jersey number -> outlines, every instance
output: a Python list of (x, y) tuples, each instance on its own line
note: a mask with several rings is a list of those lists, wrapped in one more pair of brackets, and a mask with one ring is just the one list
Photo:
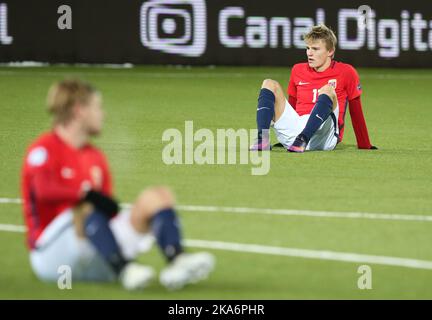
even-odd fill
[(318, 93), (318, 89), (313, 89), (313, 101), (311, 102), (315, 103), (317, 99)]

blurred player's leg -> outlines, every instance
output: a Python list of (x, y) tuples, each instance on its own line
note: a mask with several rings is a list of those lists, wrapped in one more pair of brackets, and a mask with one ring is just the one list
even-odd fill
[[(147, 286), (150, 281), (154, 278), (154, 272), (152, 268), (135, 263), (125, 257), (118, 244), (110, 225), (110, 216), (90, 206), (85, 206), (75, 210), (74, 221), (78, 236), (83, 234), (91, 243), (98, 253), (109, 265), (124, 287), (129, 290), (141, 289)], [(80, 228), (84, 226), (83, 230)]]
[[(126, 289), (136, 289), (144, 287), (154, 276), (153, 269), (130, 262), (124, 264), (117, 261), (115, 266), (109, 264), (106, 258), (109, 254), (118, 255), (122, 259), (117, 246), (110, 237), (104, 221), (98, 221), (99, 217), (90, 213), (89, 224), (83, 220), (78, 222), (83, 217), (79, 211), (68, 209), (56, 217), (47, 227), (38, 239), (35, 248), (31, 253), (31, 265), (38, 278), (45, 281), (57, 281), (59, 276), (58, 268), (64, 266), (69, 267), (74, 281), (95, 281), (110, 282), (119, 279)], [(83, 228), (86, 224), (90, 227), (87, 231)], [(101, 244), (105, 240), (108, 244)], [(110, 258), (112, 262), (117, 259)]]
[(317, 102), (312, 110), (309, 118), (304, 129), (297, 137), (292, 145), (288, 149), (288, 151), (293, 152), (304, 152), (310, 140), (320, 127), (328, 118), (336, 106), (336, 94), (334, 89), (331, 85), (326, 85), (320, 89), (318, 97)]
[(163, 285), (171, 289), (175, 289), (183, 287), (184, 285), (198, 281), (207, 277), (214, 267), (214, 259), (212, 255), (208, 253), (185, 253), (181, 243), (181, 231), (179, 221), (174, 209), (174, 198), (171, 192), (165, 187), (150, 188), (142, 192), (131, 209), (131, 222), (137, 232), (145, 233), (151, 230), (163, 255), (166, 259), (168, 264), (166, 268), (160, 273), (160, 280)]
[(270, 79), (263, 80), (263, 82), (258, 99), (257, 114), (256, 119), (257, 123), (258, 135), (257, 141), (250, 147), (250, 151), (269, 150), (270, 148), (269, 130), (272, 120), (277, 121), (283, 113), (285, 106), (285, 97), (282, 89), (278, 82)]

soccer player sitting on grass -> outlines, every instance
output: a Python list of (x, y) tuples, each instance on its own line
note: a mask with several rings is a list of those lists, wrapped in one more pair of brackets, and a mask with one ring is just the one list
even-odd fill
[(291, 152), (303, 152), (307, 150), (333, 150), (343, 138), (345, 114), (348, 103), (358, 148), (363, 149), (376, 149), (370, 142), (367, 128), (362, 109), (360, 97), (362, 90), (356, 70), (350, 65), (333, 60), (335, 52), (337, 40), (333, 32), (323, 24), (314, 27), (304, 37), (306, 45), (307, 62), (294, 65), (292, 69), (288, 89), (288, 102), (279, 83), (270, 79), (264, 80), (258, 99), (257, 118), (258, 138), (255, 144), (250, 147), (251, 151), (262, 150), (269, 150), (271, 147), (268, 132), (273, 119), (275, 133), (280, 143)]
[(214, 265), (214, 257), (208, 253), (185, 253), (181, 243), (181, 233), (177, 215), (174, 210), (174, 197), (166, 187), (155, 187), (144, 190), (129, 210), (119, 213), (119, 206), (112, 196), (111, 174), (103, 153), (89, 143), (90, 138), (99, 134), (102, 128), (103, 116), (101, 94), (90, 85), (77, 80), (65, 80), (52, 86), (48, 94), (48, 110), (53, 116), (53, 130), (42, 135), (30, 145), (25, 156), (22, 177), (23, 210), (27, 229), (27, 238), (32, 269), (40, 280), (58, 281), (58, 267), (65, 265), (71, 268), (73, 281), (120, 281), (125, 288), (131, 290), (143, 288), (154, 278), (155, 273), (152, 268), (133, 262), (138, 254), (147, 250), (155, 239), (168, 263), (160, 274), (160, 282), (168, 288), (175, 289), (207, 277)]

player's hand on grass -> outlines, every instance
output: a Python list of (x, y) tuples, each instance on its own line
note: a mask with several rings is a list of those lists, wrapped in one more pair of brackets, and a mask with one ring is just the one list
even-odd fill
[(378, 147), (372, 145), (366, 146), (358, 145), (358, 149), (369, 150), (378, 150)]

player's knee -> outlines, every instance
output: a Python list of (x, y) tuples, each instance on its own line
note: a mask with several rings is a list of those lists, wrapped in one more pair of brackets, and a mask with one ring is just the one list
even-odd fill
[(173, 193), (168, 187), (162, 186), (161, 187), (157, 187), (156, 190), (161, 198), (161, 202), (165, 205), (163, 206), (172, 207), (175, 205), (175, 198)]
[(159, 211), (174, 206), (174, 198), (168, 188), (160, 187), (153, 187), (145, 190), (140, 194), (136, 202), (136, 205), (139, 211), (144, 212), (148, 215), (151, 215)]
[(332, 110), (336, 110), (335, 109), (337, 105), (337, 96), (334, 87), (330, 85), (326, 85), (319, 90), (319, 96), (323, 95), (323, 94), (328, 96), (333, 102), (332, 106)]
[(270, 79), (265, 79), (262, 84), (262, 87), (260, 88), (264, 88), (269, 90), (275, 93), (279, 90), (279, 86), (280, 87), (278, 82), (274, 80)]
[(330, 97), (333, 101), (336, 99), (336, 94), (335, 90), (333, 86), (326, 84), (328, 85), (326, 85), (319, 89), (319, 95), (325, 94)]

